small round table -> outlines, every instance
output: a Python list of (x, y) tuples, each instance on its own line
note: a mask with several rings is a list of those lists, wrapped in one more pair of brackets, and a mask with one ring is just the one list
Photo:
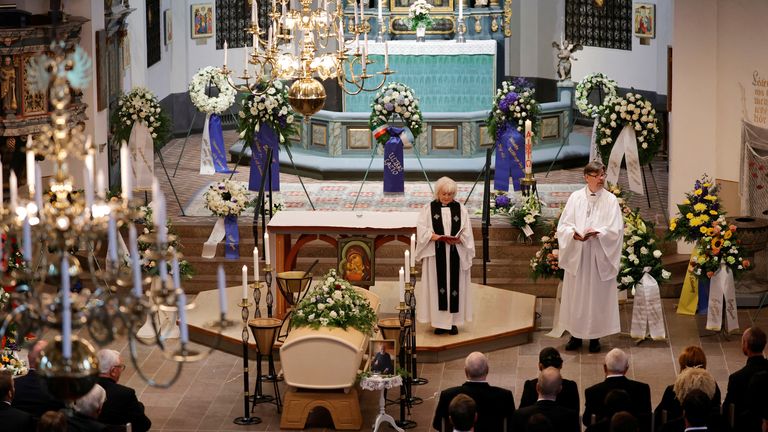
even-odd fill
[(403, 432), (403, 429), (397, 426), (393, 417), (386, 413), (385, 408), (385, 402), (384, 391), (392, 388), (402, 386), (402, 378), (400, 375), (388, 376), (373, 375), (361, 379), (360, 383), (361, 389), (373, 391), (376, 390), (380, 391), (379, 408), (380, 408), (378, 416), (376, 418), (373, 428), (373, 432), (377, 432), (382, 423), (389, 423), (397, 432)]

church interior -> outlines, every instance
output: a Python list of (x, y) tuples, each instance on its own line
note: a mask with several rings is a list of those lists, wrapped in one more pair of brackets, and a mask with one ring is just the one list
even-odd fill
[[(595, 414), (591, 391), (615, 372), (649, 387), (650, 409), (636, 416), (637, 400), (627, 406), (638, 431), (682, 431), (691, 424), (679, 400), (676, 417), (661, 410), (686, 369), (681, 354), (694, 345), (707, 356), (700, 366), (717, 389), (717, 423), (708, 430), (768, 431), (764, 408), (746, 409), (750, 397), (737, 394), (735, 377), (764, 356), (768, 301), (768, 65), (764, 47), (768, 3), (759, 0), (35, 0), (0, 1), (0, 224), (2, 245), (0, 315), (0, 398), (39, 426), (47, 417), (24, 410), (25, 377), (57, 402), (71, 431), (77, 422), (110, 424), (110, 430), (204, 431), (279, 430), (461, 430), (445, 395), (465, 382), (482, 381), (511, 393), (514, 405), (492, 409), (476, 397), (475, 431), (503, 430), (487, 421), (502, 416), (509, 430), (533, 430), (519, 403), (535, 407), (549, 396), (543, 384), (556, 374), (558, 401), (572, 380), (581, 396), (568, 411), (579, 419), (565, 429), (552, 416), (542, 430), (608, 430), (613, 417)], [(128, 391), (143, 420), (106, 420), (116, 382)], [(107, 389), (92, 417), (85, 407), (98, 383)], [(488, 367), (479, 379), (470, 374), (478, 357)], [(610, 369), (617, 355), (626, 363), (622, 370)]]

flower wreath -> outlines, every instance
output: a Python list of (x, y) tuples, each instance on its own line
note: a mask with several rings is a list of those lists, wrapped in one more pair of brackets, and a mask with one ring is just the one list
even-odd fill
[(522, 134), (525, 122), (530, 119), (532, 123), (532, 132), (535, 137), (539, 132), (539, 120), (540, 106), (535, 99), (535, 91), (528, 82), (523, 79), (502, 82), (501, 88), (497, 90), (487, 122), (489, 135), (496, 141), (504, 126), (508, 121)]
[[(602, 73), (593, 73), (583, 78), (577, 85), (575, 91), (575, 103), (578, 110), (583, 114), (589, 117), (596, 117), (599, 107), (605, 104), (611, 99), (617, 96), (617, 83)], [(596, 106), (589, 103), (588, 98), (593, 89), (598, 86), (604, 91), (604, 96), (600, 106)]]
[(287, 88), (280, 80), (269, 82), (263, 81), (258, 84), (258, 93), (249, 95), (242, 101), (242, 107), (239, 112), (238, 131), (247, 144), (253, 141), (254, 132), (258, 132), (261, 124), (267, 124), (275, 131), (281, 144), (287, 143), (285, 136), (291, 136), (297, 133), (295, 118), (295, 114), (288, 101)]
[(656, 112), (651, 103), (639, 94), (628, 93), (623, 97), (614, 97), (598, 108), (598, 117), (599, 121), (596, 134), (597, 146), (603, 161), (607, 166), (611, 150), (624, 126), (628, 125), (634, 128), (637, 141), (640, 165), (647, 165), (653, 160), (660, 145), (661, 137), (657, 124)]
[(389, 121), (390, 116), (399, 115), (410, 130), (415, 140), (421, 133), (423, 125), (422, 114), (419, 105), (419, 100), (415, 97), (415, 93), (411, 88), (404, 84), (396, 82), (392, 82), (381, 89), (376, 95), (371, 105), (372, 109), (369, 120), (369, 128), (374, 131), (374, 136), (381, 145), (385, 144), (389, 138), (386, 128)]
[(215, 215), (220, 217), (233, 216), (239, 216), (247, 207), (251, 206), (252, 203), (248, 196), (245, 186), (241, 183), (225, 179), (224, 181), (210, 186), (209, 190), (205, 192), (204, 196), (205, 200), (205, 207)]
[(114, 135), (115, 142), (128, 141), (134, 122), (143, 122), (147, 127), (156, 147), (162, 147), (170, 136), (170, 120), (162, 109), (155, 95), (149, 90), (143, 87), (136, 87), (119, 99), (118, 104), (118, 109), (114, 111), (111, 121), (115, 128)]
[[(212, 66), (207, 66), (196, 73), (189, 84), (189, 92), (192, 103), (202, 112), (206, 114), (220, 114), (234, 104), (236, 92), (235, 89), (228, 84), (226, 76), (222, 73), (220, 69)], [(209, 84), (216, 87), (220, 93), (215, 98), (206, 94)]]

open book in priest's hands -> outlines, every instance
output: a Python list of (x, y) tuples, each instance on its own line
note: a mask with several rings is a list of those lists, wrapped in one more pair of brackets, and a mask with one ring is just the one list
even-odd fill
[(435, 241), (441, 241), (450, 244), (457, 244), (461, 243), (461, 239), (460, 238), (462, 233), (464, 229), (464, 227), (462, 227), (457, 233), (455, 236), (447, 235), (440, 235), (440, 237)]
[(597, 231), (591, 230), (593, 231), (588, 231), (582, 234), (577, 231), (574, 231), (574, 239), (581, 241), (585, 241), (592, 237), (598, 236), (599, 232)]

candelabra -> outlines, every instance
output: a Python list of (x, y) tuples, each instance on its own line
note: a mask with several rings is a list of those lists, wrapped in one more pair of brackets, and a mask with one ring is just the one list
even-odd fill
[[(397, 307), (400, 326), (399, 339), (400, 351), (398, 356), (400, 367), (408, 371), (410, 365), (409, 354), (409, 339), (410, 326), (406, 325), (410, 314), (410, 308), (405, 301), (401, 301)], [(404, 377), (403, 384), (400, 388), (400, 419), (396, 421), (396, 425), (404, 429), (409, 429), (413, 428), (417, 425), (415, 421), (406, 419), (406, 411), (410, 412), (410, 408), (412, 404), (411, 386), (408, 377)]]
[[(126, 181), (130, 169), (126, 145), (121, 150), (121, 169), (124, 176), (122, 198), (106, 199), (103, 174), (97, 176), (97, 193), (94, 197), (93, 176), (95, 164), (95, 150), (90, 138), (85, 136), (82, 126), (69, 129), (67, 107), (72, 89), (81, 90), (90, 78), (91, 61), (79, 46), (67, 53), (63, 44), (56, 43), (51, 46), (51, 54), (34, 58), (27, 68), (28, 85), (37, 92), (48, 91), (52, 108), (51, 123), (40, 135), (27, 141), (27, 182), (30, 194), (28, 199), (19, 197), (15, 172), (10, 174), (10, 206), (4, 209), (0, 194), (0, 229), (7, 235), (22, 239), (22, 258), (18, 262), (9, 249), (12, 242), (7, 241), (3, 246), (16, 267), (6, 272), (4, 285), (13, 287), (10, 304), (16, 305), (13, 309), (0, 311), (0, 337), (5, 337), (10, 325), (16, 324), (16, 334), (11, 336), (34, 334), (38, 338), (46, 331), (54, 331), (53, 341), (41, 353), (39, 372), (53, 396), (72, 401), (91, 389), (99, 372), (94, 349), (85, 336), (100, 345), (112, 342), (117, 334), (127, 337), (131, 360), (138, 374), (152, 386), (167, 387), (178, 379), (183, 363), (197, 360), (207, 355), (196, 351), (190, 346), (186, 326), (186, 298), (179, 282), (178, 255), (169, 245), (163, 200), (158, 187), (154, 199), (154, 213), (158, 236), (142, 236), (142, 242), (149, 245), (144, 258), (156, 261), (160, 276), (145, 294), (142, 287), (150, 281), (142, 272), (138, 256), (138, 239), (134, 222), (142, 215)], [(157, 382), (144, 373), (137, 359), (137, 343), (157, 345), (168, 358), (176, 363), (176, 370), (166, 382)], [(148, 342), (137, 339), (136, 332), (149, 316), (162, 310), (178, 312), (181, 320), (181, 343), (176, 347), (168, 346), (156, 322), (150, 319), (154, 337)], [(118, 260), (116, 237), (120, 226), (129, 227), (131, 264), (130, 270)], [(85, 191), (74, 190), (74, 179), (67, 168), (71, 157), (85, 161)], [(44, 157), (52, 163), (53, 173), (45, 200), (40, 169), (35, 162), (36, 157)], [(75, 254), (81, 250), (87, 257), (90, 286), (82, 289), (80, 278), (84, 273)], [(100, 250), (106, 237), (108, 241), (106, 265), (102, 268), (95, 256), (95, 251)], [(167, 263), (173, 263), (173, 286), (169, 286)], [(50, 295), (50, 285), (58, 290)]]
[(457, 25), (456, 42), (459, 43), (465, 43), (466, 41), (465, 36), (466, 30), (466, 26), (464, 20), (463, 15), (460, 15), (458, 19)]
[[(259, 24), (256, 1), (253, 2), (251, 25), (245, 30), (252, 35), (253, 49), (247, 54), (243, 75), (237, 77), (243, 82), (237, 83), (231, 78), (232, 71), (228, 69), (226, 47), (222, 72), (227, 75), (229, 84), (239, 91), (260, 94), (266, 91), (273, 80), (294, 80), (288, 91), (289, 104), (307, 119), (324, 106), (326, 91), (316, 77), (322, 79), (335, 78), (342, 91), (351, 94), (357, 94), (363, 91), (374, 91), (382, 87), (388, 76), (395, 72), (389, 69), (387, 50), (385, 48), (384, 70), (372, 73), (368, 66), (374, 63), (368, 56), (368, 32), (370, 28), (365, 18), (363, 0), (359, 6), (354, 2), (354, 23), (351, 27), (355, 49), (347, 48), (344, 35), (344, 17), (341, 0), (321, 0), (318, 9), (312, 10), (312, 0), (300, 0), (300, 8), (296, 10), (287, 10), (290, 0), (272, 0), (270, 11), (267, 15), (269, 24), (267, 29), (262, 29)], [(335, 39), (337, 44), (336, 50), (331, 49), (329, 42)], [(253, 65), (254, 75), (249, 72), (249, 65)], [(335, 4), (335, 10), (329, 6)]]

